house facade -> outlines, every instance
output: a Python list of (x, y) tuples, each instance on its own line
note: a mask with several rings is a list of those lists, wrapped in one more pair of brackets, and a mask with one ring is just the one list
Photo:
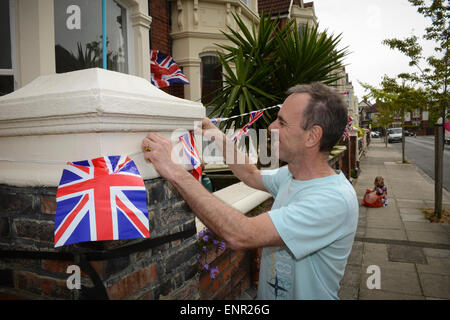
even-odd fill
[[(233, 14), (240, 16), (247, 25), (258, 24), (260, 11), (271, 9), (274, 16), (279, 14), (282, 19), (296, 19), (300, 25), (317, 23), (312, 2), (306, 3), (300, 0), (295, 1), (219, 0), (106, 0), (106, 36), (108, 52), (107, 61), (107, 69), (150, 79), (149, 49), (157, 49), (172, 56), (190, 80), (190, 85), (177, 85), (163, 90), (173, 95), (195, 101), (202, 102), (202, 97), (220, 85), (221, 73), (218, 69), (217, 44), (230, 44), (222, 33), (228, 26), (235, 28)], [(102, 16), (101, 1), (63, 0), (5, 0), (0, 3), (2, 38), (2, 46), (0, 50), (0, 94), (4, 95), (24, 86), (39, 76), (101, 66), (102, 60)], [(270, 3), (277, 4), (277, 9)]]

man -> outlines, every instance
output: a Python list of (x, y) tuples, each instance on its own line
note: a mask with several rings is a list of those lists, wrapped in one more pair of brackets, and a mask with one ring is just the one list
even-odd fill
[[(230, 168), (239, 179), (251, 187), (271, 193), (276, 200), (270, 211), (255, 217), (248, 217), (217, 199), (203, 188), (186, 170), (170, 161), (172, 143), (158, 134), (150, 134), (142, 141), (143, 149), (151, 150), (144, 153), (146, 158), (152, 162), (158, 172), (174, 185), (200, 220), (214, 232), (225, 240), (230, 249), (242, 249), (263, 247), (258, 292), (258, 299), (338, 299), (339, 283), (343, 275), (347, 259), (351, 250), (358, 220), (358, 202), (353, 188), (342, 173), (336, 173), (328, 164), (328, 153), (342, 135), (347, 123), (347, 111), (340, 96), (325, 85), (316, 83), (306, 86), (295, 86), (288, 91), (289, 95), (269, 129), (278, 133), (279, 158), (289, 164), (276, 170), (260, 171), (246, 159), (246, 164), (229, 164)], [(212, 137), (226, 155), (227, 137), (206, 118), (201, 122), (204, 136)], [(234, 154), (239, 152), (234, 145)]]

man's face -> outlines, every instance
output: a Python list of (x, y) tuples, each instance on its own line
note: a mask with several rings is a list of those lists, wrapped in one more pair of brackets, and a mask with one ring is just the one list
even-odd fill
[(276, 120), (269, 126), (269, 130), (277, 130), (279, 137), (279, 145), (274, 145), (274, 147), (279, 149), (279, 159), (289, 163), (292, 160), (303, 152), (304, 148), (304, 144), (306, 137), (305, 130), (302, 129), (301, 125), (303, 122), (303, 112), (310, 100), (310, 96), (304, 92), (300, 94), (293, 94), (288, 97), (283, 104), (283, 105), (279, 112)]

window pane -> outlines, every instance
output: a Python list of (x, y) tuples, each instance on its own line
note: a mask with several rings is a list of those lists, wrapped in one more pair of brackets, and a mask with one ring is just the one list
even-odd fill
[(107, 5), (107, 40), (109, 43), (107, 44), (108, 50), (108, 69), (126, 73), (128, 72), (127, 47), (127, 19), (126, 10), (114, 1), (109, 1)]
[(206, 104), (211, 101), (214, 97), (213, 92), (222, 87), (222, 69), (218, 59), (216, 56), (206, 56), (201, 58), (202, 62), (202, 75), (201, 79), (202, 83), (202, 103)]
[(0, 44), (1, 42), (0, 49), (0, 69), (12, 69), (11, 56), (11, 47), (10, 30), (9, 7), (9, 0), (2, 0), (0, 3)]
[[(97, 67), (102, 68), (102, 10), (101, 1), (69, 0), (54, 0), (55, 20), (55, 40), (56, 72), (58, 73), (90, 68)], [(107, 63), (108, 69), (123, 72), (128, 72), (126, 16), (126, 10), (120, 6), (113, 0), (108, 0), (106, 9), (107, 15)]]
[(0, 96), (10, 93), (14, 91), (14, 77), (12, 76), (0, 76)]

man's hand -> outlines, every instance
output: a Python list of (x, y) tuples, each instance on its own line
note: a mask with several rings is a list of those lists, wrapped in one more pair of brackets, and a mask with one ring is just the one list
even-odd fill
[(202, 119), (202, 121), (195, 130), (195, 134), (201, 135), (214, 141), (215, 139), (220, 138), (224, 139), (224, 133), (217, 128), (211, 121), (210, 119), (206, 117)]
[(170, 140), (157, 133), (150, 133), (142, 140), (142, 150), (143, 150), (145, 159), (149, 160), (154, 166), (156, 170), (160, 175), (162, 177), (170, 180), (179, 169), (184, 170), (182, 166), (173, 162), (171, 157), (172, 153), (172, 144)]

